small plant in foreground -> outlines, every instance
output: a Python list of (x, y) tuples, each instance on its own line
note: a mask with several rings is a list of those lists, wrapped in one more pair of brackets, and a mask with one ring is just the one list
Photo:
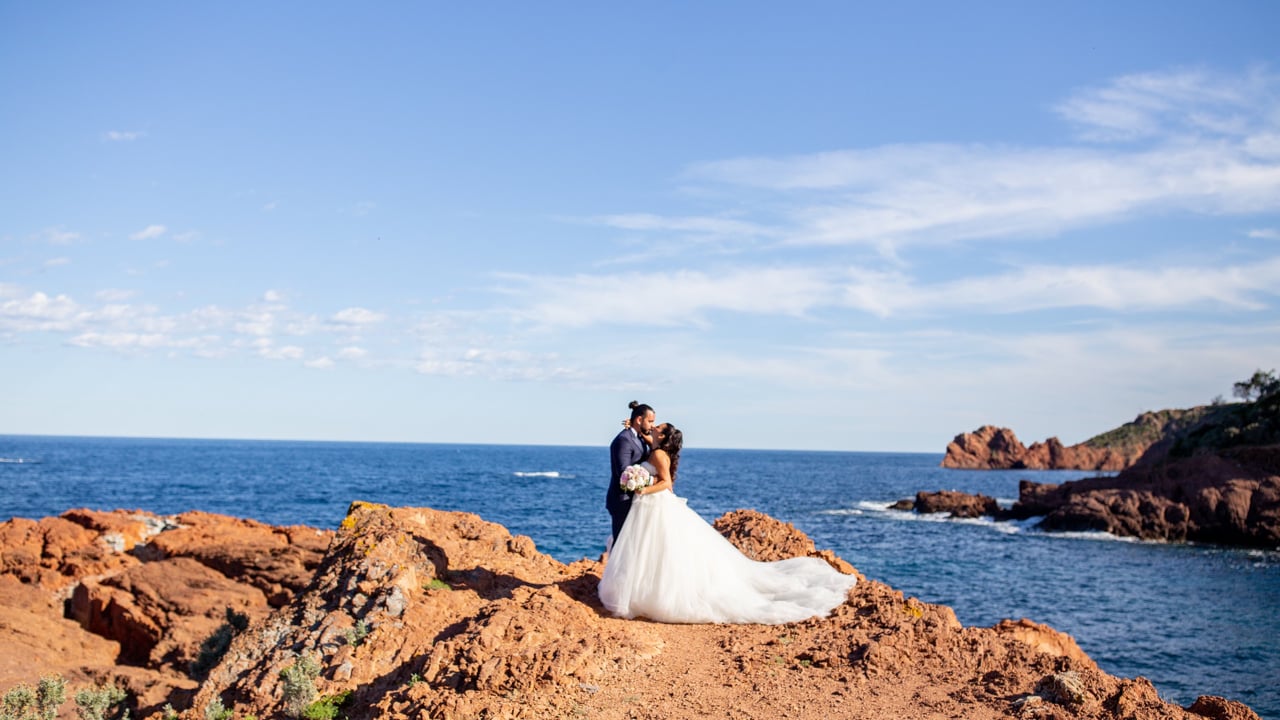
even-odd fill
[(234, 715), (233, 710), (226, 708), (220, 698), (215, 697), (205, 708), (205, 716), (206, 720), (230, 720)]
[[(75, 695), (74, 700), (77, 706), (77, 712), (83, 720), (105, 720), (108, 712), (112, 707), (122, 702), (127, 696), (126, 691), (109, 684), (104, 686), (81, 690)], [(123, 714), (127, 716), (127, 709)]]
[(353, 627), (349, 629), (343, 634), (348, 644), (357, 648), (370, 633), (370, 629), (368, 623), (362, 619), (356, 622)]
[(246, 629), (248, 625), (248, 616), (242, 613), (238, 613), (228, 606), (225, 610), (226, 621), (216, 629), (214, 633), (204, 640), (200, 647), (198, 657), (191, 663), (190, 676), (196, 679), (203, 679), (213, 667), (217, 665), (225, 654), (236, 634)]
[(18, 684), (4, 694), (0, 711), (0, 720), (26, 720), (34, 716), (34, 712), (36, 705), (36, 693), (31, 687), (25, 684)]
[(445, 581), (439, 578), (433, 578), (430, 582), (423, 585), (424, 590), (452, 590), (452, 587)]
[(315, 700), (317, 693), (314, 680), (318, 677), (320, 669), (318, 662), (308, 654), (301, 654), (293, 664), (281, 671), (280, 676), (284, 685), (282, 693), (285, 706), (284, 711), (290, 717), (300, 717), (309, 705)]
[(302, 716), (308, 720), (336, 720), (339, 716), (339, 709), (349, 701), (352, 690), (345, 690), (339, 693), (325, 696), (307, 706)]

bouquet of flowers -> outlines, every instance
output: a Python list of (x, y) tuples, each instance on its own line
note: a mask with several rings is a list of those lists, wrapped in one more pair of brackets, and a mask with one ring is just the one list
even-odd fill
[(621, 489), (627, 492), (634, 492), (641, 488), (651, 485), (653, 481), (651, 474), (642, 465), (631, 465), (624, 469), (621, 475), (620, 484)]

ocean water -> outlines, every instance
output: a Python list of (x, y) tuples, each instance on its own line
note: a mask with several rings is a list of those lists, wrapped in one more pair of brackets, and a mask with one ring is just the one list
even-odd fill
[[(960, 471), (941, 469), (939, 454), (718, 450), (690, 447), (682, 455), (677, 491), (708, 521), (737, 508), (752, 508), (792, 523), (870, 576), (925, 601), (950, 605), (965, 625), (991, 625), (1004, 618), (1029, 618), (1067, 632), (1109, 673), (1149, 678), (1165, 699), (1187, 705), (1199, 694), (1215, 694), (1246, 702), (1267, 720), (1280, 720), (1280, 551), (1137, 542), (1097, 533), (1047, 535), (1027, 524), (953, 519), (886, 510), (889, 503), (922, 490), (953, 489), (990, 495), (1012, 504), (1020, 478), (1056, 483), (1090, 474), (1064, 471)], [(162, 515), (197, 509), (284, 524), (336, 528), (352, 499), (473, 512), (532, 538), (541, 550), (565, 562), (600, 555), (610, 528), (603, 504), (608, 469), (607, 436), (598, 447), (569, 447), (137, 439), (0, 436), (0, 519), (50, 516), (76, 507), (145, 509)]]

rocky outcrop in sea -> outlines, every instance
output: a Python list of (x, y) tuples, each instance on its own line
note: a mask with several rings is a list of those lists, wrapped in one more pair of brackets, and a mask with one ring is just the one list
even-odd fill
[[(282, 528), (199, 512), (164, 518), (138, 511), (75, 511), (38, 521), (14, 519), (0, 525), (0, 691), (54, 672), (75, 683), (112, 683), (127, 690), (131, 717), (162, 717), (166, 706), (192, 720), (223, 707), (238, 717), (343, 716), (349, 718), (673, 718), (719, 716), (750, 718), (1012, 717), (1025, 718), (1256, 718), (1241, 704), (1207, 694), (1188, 709), (1162, 701), (1147, 680), (1114, 677), (1100, 670), (1069, 636), (1028, 620), (1006, 620), (992, 627), (963, 627), (949, 607), (922, 602), (865, 577), (830, 616), (782, 626), (670, 625), (612, 618), (595, 598), (603, 564), (590, 558), (566, 565), (539, 552), (532, 541), (472, 514), (356, 503), (335, 533), (300, 527)], [(844, 573), (858, 571), (787, 523), (747, 510), (717, 519), (716, 528), (747, 554), (763, 561), (803, 555), (823, 558)]]
[(924, 513), (949, 512), (958, 517), (990, 516), (1000, 520), (1041, 517), (1040, 528), (1053, 531), (1098, 531), (1150, 540), (1193, 541), (1266, 548), (1280, 547), (1280, 384), (1272, 374), (1258, 373), (1252, 384), (1262, 381), (1263, 395), (1245, 402), (1142, 414), (1133, 422), (1068, 449), (1054, 439), (1025, 449), (1010, 430), (989, 426), (957, 437), (948, 447), (943, 466), (960, 468), (1119, 469), (1119, 474), (1054, 484), (1020, 481), (1018, 502), (1003, 510), (990, 498), (949, 491), (918, 493), (915, 501), (903, 500), (893, 508)]

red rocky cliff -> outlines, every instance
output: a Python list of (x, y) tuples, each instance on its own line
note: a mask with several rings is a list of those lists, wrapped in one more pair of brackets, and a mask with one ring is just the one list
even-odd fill
[[(350, 719), (435, 717), (520, 718), (585, 717), (608, 719), (713, 717), (822, 719), (904, 717), (1152, 719), (1255, 716), (1245, 705), (1206, 695), (1188, 710), (1161, 700), (1147, 681), (1116, 678), (1103, 672), (1063, 633), (1023, 619), (985, 628), (961, 626), (950, 608), (920, 601), (865, 577), (830, 616), (782, 626), (669, 625), (611, 618), (595, 597), (603, 565), (587, 559), (566, 565), (538, 552), (532, 541), (472, 514), (356, 503), (336, 534), (278, 528), (201, 513), (163, 520), (143, 513), (112, 513), (4, 523), (0, 530), (0, 640), (25, 660), (0, 667), (0, 690), (51, 671), (130, 685), (135, 717), (159, 717), (162, 703), (172, 702), (188, 720), (203, 718), (216, 699), (239, 717), (284, 718), (297, 689), (288, 692), (280, 672), (307, 658), (317, 669), (304, 702), (344, 697), (340, 713)], [(718, 519), (716, 527), (748, 555), (764, 560), (803, 555), (822, 557), (843, 572), (857, 571), (788, 524), (748, 510)], [(252, 620), (201, 684), (180, 677), (175, 666), (193, 653), (195, 638), (215, 624), (214, 607), (239, 603)], [(59, 598), (83, 593), (90, 607), (84, 626), (59, 616)], [(231, 562), (230, 547), (242, 548), (241, 562)]]
[(958, 435), (948, 444), (942, 466), (957, 469), (1069, 469), (1111, 471), (1124, 469), (1135, 463), (1147, 449), (1148, 445), (1135, 445), (1123, 448), (1100, 448), (1084, 443), (1065, 447), (1056, 437), (1024, 447), (1011, 429), (986, 425), (973, 432)]

